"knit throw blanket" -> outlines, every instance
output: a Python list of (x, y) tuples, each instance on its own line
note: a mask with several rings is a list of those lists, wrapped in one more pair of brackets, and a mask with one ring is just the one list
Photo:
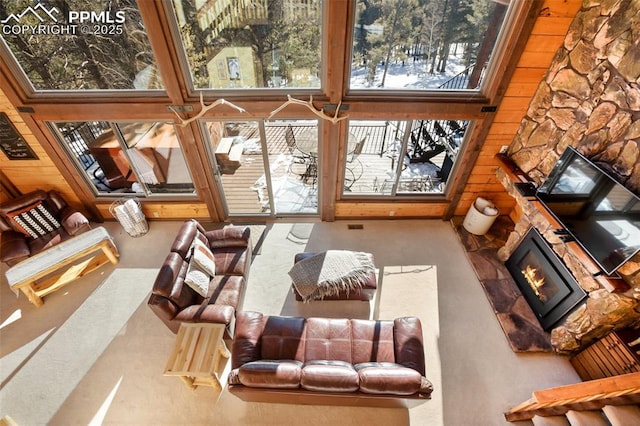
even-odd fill
[(328, 295), (334, 295), (343, 290), (347, 292), (361, 288), (370, 273), (374, 272), (375, 268), (367, 253), (342, 250), (329, 250), (297, 262), (288, 273), (297, 291), (305, 302), (322, 298)]

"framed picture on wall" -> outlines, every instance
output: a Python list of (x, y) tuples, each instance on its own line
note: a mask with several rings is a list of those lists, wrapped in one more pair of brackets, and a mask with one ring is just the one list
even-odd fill
[(229, 78), (232, 80), (239, 80), (240, 78), (239, 59), (236, 57), (228, 57), (227, 60), (227, 65), (229, 74)]
[(0, 113), (0, 147), (9, 160), (29, 160), (38, 159), (37, 155), (36, 155), (20, 134), (9, 119), (6, 113)]

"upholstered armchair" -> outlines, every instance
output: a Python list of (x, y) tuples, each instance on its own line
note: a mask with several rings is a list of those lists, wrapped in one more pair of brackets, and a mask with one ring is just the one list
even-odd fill
[(0, 261), (12, 266), (40, 252), (90, 228), (88, 219), (80, 212), (67, 204), (63, 197), (56, 191), (38, 190), (0, 204)]

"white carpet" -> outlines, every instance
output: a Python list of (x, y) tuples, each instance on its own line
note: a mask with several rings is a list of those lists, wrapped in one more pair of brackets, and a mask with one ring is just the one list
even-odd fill
[[(288, 314), (295, 305), (287, 273), (297, 252), (342, 249), (372, 252), (380, 272), (378, 301), (361, 313), (378, 319), (415, 314), (422, 320), (427, 376), (434, 384), (433, 399), (409, 410), (375, 408), (308, 406), (285, 404), (246, 403), (226, 392), (201, 387), (192, 392), (180, 379), (162, 374), (175, 337), (147, 306), (146, 299), (156, 274), (182, 222), (153, 222), (148, 234), (140, 238), (129, 237), (117, 223), (105, 223), (121, 253), (120, 264), (108, 266), (45, 298), (45, 305), (37, 309), (23, 297), (16, 299), (5, 283), (0, 287), (0, 339), (2, 355), (0, 362), (4, 386), (0, 391), (0, 416), (10, 415), (22, 426), (37, 425), (204, 425), (307, 426), (344, 425), (504, 426), (503, 411), (529, 398), (533, 390), (579, 381), (567, 360), (550, 354), (514, 354), (509, 347), (481, 287), (452, 227), (444, 221), (405, 220), (401, 221), (361, 221), (362, 229), (350, 229), (345, 222), (304, 224), (268, 223), (261, 255), (254, 257), (243, 309), (255, 310), (271, 315)], [(350, 307), (318, 307), (339, 316), (356, 314)]]
[[(149, 290), (148, 283), (154, 279), (157, 271), (152, 269), (120, 269), (114, 271), (91, 295), (44, 343), (26, 362), (0, 392), (0, 407), (16, 421), (28, 419), (27, 424), (47, 424), (114, 338), (122, 329), (138, 306), (147, 297)], [(2, 370), (7, 366), (3, 357)]]

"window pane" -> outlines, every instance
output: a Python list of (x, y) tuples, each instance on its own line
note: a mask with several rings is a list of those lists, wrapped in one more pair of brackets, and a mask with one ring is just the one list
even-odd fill
[(148, 192), (152, 194), (195, 194), (194, 186), (176, 134), (174, 125), (170, 123), (157, 123), (142, 122), (138, 123), (119, 123), (117, 126), (125, 143), (127, 155), (132, 165), (139, 182), (144, 184)]
[(381, 195), (385, 196), (427, 194), (443, 194), (470, 122), (462, 120), (430, 120), (396, 121), (351, 120), (349, 124), (349, 132), (346, 158), (344, 164), (344, 182), (343, 195)]
[(56, 122), (56, 127), (70, 156), (84, 173), (86, 178), (98, 194), (105, 195), (136, 193), (142, 196), (154, 194), (195, 194), (194, 186), (172, 123), (124, 123), (118, 124), (106, 122)]
[(173, 0), (175, 16), (180, 34), (181, 48), (184, 52), (193, 84), (196, 89), (215, 88), (249, 89), (254, 88), (286, 88), (295, 87), (320, 88), (321, 0), (291, 2), (284, 0), (251, 0), (237, 1)]
[(227, 213), (231, 215), (256, 214), (275, 215), (306, 214), (317, 214), (318, 173), (318, 120), (270, 120), (268, 121), (209, 121), (204, 124), (212, 146), (212, 150), (226, 202)]
[(496, 1), (482, 0), (371, 0), (367, 2), (357, 2), (353, 39), (353, 51), (350, 84), (350, 89), (437, 90), (475, 90), (479, 89), (487, 64), (490, 58), (508, 6)]
[(139, 11), (135, 0), (102, 0), (98, 1), (72, 0), (34, 4), (32, 0), (18, 0), (0, 3), (0, 24), (4, 41), (35, 90), (62, 90), (73, 91), (96, 90), (134, 90), (161, 89), (163, 85)]

